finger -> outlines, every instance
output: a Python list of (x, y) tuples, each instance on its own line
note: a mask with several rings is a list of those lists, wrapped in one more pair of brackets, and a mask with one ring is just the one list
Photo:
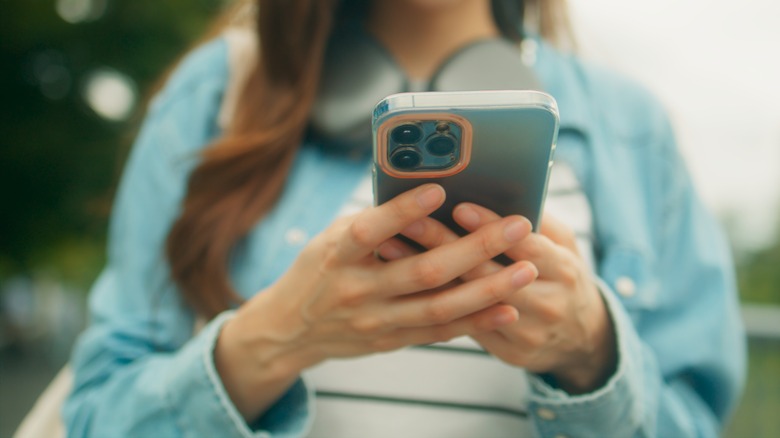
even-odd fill
[[(424, 247), (430, 249), (434, 248), (457, 241), (461, 236), (458, 235), (449, 228), (440, 222), (427, 216), (413, 223), (402, 231), (402, 234), (418, 243)], [(465, 273), (461, 277), (463, 280), (468, 281), (486, 276), (499, 271), (503, 266), (492, 261), (486, 261), (486, 262)]]
[[(510, 347), (508, 339), (500, 332), (500, 328), (505, 328), (506, 324), (493, 331), (480, 333), (471, 336), (475, 341), (487, 351), (497, 356), (496, 352), (502, 351), (507, 349)], [(510, 325), (514, 325), (521, 316), (518, 314), (517, 320)]]
[(478, 232), (467, 235), (451, 243), (443, 245), (420, 254), (388, 263), (379, 268), (377, 288), (391, 295), (401, 295), (435, 288), (457, 278), (506, 250), (530, 234), (531, 226), (527, 220), (518, 216), (510, 216), (481, 228)]
[(499, 357), (506, 362), (519, 367), (525, 367), (529, 362), (529, 353), (520, 345), (515, 344), (502, 334), (503, 329), (508, 326), (502, 326), (491, 332), (483, 332), (471, 335), (474, 340), (488, 352), (494, 356)]
[[(572, 294), (563, 290), (561, 283), (542, 280), (537, 280), (532, 284), (512, 294), (503, 301), (517, 308), (529, 324), (541, 324), (548, 325), (562, 321), (567, 318), (567, 311), (571, 306)], [(579, 305), (575, 317), (586, 316), (591, 310), (587, 305)], [(593, 303), (602, 303), (599, 299)]]
[(545, 214), (542, 219), (540, 229), (540, 233), (546, 236), (559, 245), (563, 246), (574, 252), (575, 254), (579, 254), (575, 232), (567, 225), (550, 215)]
[[(503, 302), (517, 308), (519, 315), (518, 321), (510, 326), (504, 327), (498, 331), (510, 342), (528, 351), (541, 351), (554, 346), (563, 341), (552, 328), (573, 317), (566, 312), (569, 306), (567, 294), (561, 292), (560, 284), (548, 281), (539, 280), (510, 295)], [(590, 312), (587, 308), (582, 307), (574, 317), (578, 318)]]
[(391, 238), (380, 245), (377, 249), (377, 253), (379, 257), (386, 261), (391, 261), (419, 254), (419, 252), (407, 244), (396, 238)]
[[(532, 233), (520, 242), (504, 252), (509, 258), (516, 261), (523, 260), (531, 261), (539, 270), (541, 278), (558, 278), (561, 274), (559, 258), (564, 256), (556, 244), (547, 237), (538, 233)], [(501, 219), (499, 215), (483, 207), (469, 203), (462, 203), (453, 210), (453, 217), (457, 223), (469, 232), (473, 232), (485, 226)]]
[(412, 328), (401, 328), (377, 338), (371, 342), (375, 351), (389, 351), (412, 345), (425, 345), (448, 341), (463, 336), (473, 336), (483, 333), (489, 333), (513, 323), (519, 318), (516, 309), (506, 305), (498, 304), (445, 324), (432, 326)]
[(542, 372), (550, 369), (549, 358), (550, 349), (549, 341), (546, 337), (547, 333), (542, 330), (537, 330), (534, 335), (519, 339), (511, 339), (503, 334), (508, 329), (514, 329), (515, 324), (508, 326), (502, 326), (491, 332), (482, 332), (471, 337), (487, 351), (505, 362), (532, 372)]
[(554, 300), (557, 301), (559, 296), (565, 296), (561, 293), (560, 286), (555, 282), (538, 278), (534, 283), (516, 291), (506, 298), (504, 301), (508, 304), (512, 305), (524, 313), (535, 313), (540, 305), (543, 306)]
[(538, 355), (548, 351), (560, 343), (562, 339), (558, 336), (556, 331), (547, 330), (544, 325), (538, 323), (534, 324), (518, 324), (522, 319), (522, 314), (516, 322), (510, 326), (503, 326), (497, 329), (497, 333), (501, 334), (504, 340), (512, 345), (519, 350), (524, 351), (527, 356)]
[(346, 230), (346, 234), (339, 247), (339, 258), (343, 260), (359, 259), (372, 253), (381, 243), (397, 234), (411, 223), (432, 213), (444, 202), (445, 194), (441, 186), (434, 184), (426, 184), (402, 194), (383, 204), (376, 207), (367, 209), (355, 216)]
[(384, 309), (384, 317), (389, 319), (391, 325), (399, 327), (417, 327), (446, 324), (470, 314), (477, 312), (503, 301), (507, 297), (515, 291), (528, 285), (536, 278), (537, 272), (534, 266), (527, 262), (521, 262), (504, 269), (493, 275), (457, 285), (457, 286), (430, 294), (415, 294), (398, 299)]

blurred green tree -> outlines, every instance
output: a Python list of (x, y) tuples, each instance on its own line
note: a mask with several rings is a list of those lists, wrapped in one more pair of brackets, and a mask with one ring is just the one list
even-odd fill
[[(3, 11), (0, 17), (0, 191), (2, 210), (0, 217), (0, 279), (16, 273), (54, 265), (64, 277), (77, 280), (78, 285), (91, 281), (100, 261), (111, 197), (121, 164), (145, 107), (145, 100), (164, 71), (197, 39), (230, 0), (171, 0), (163, 2), (146, 0), (0, 0)], [(130, 78), (141, 97), (131, 118), (119, 121), (102, 118), (89, 107), (84, 97), (89, 77), (94, 71), (109, 68)], [(772, 245), (764, 250), (743, 255), (736, 261), (743, 300), (780, 304), (780, 238)]]
[[(164, 2), (148, 0), (0, 0), (0, 100), (0, 198), (3, 204), (0, 219), (0, 278), (19, 272), (26, 272), (68, 254), (95, 262), (95, 253), (101, 254), (110, 201), (120, 162), (125, 154), (151, 88), (162, 74), (207, 27), (223, 8), (225, 0), (169, 0)], [(140, 98), (130, 118), (112, 120), (99, 116), (84, 100), (90, 75), (102, 69), (117, 72), (131, 80), (131, 90), (140, 90)], [(93, 276), (92, 268), (66, 266), (60, 270), (90, 271)]]
[(780, 305), (780, 220), (776, 226), (775, 239), (762, 249), (739, 255), (736, 262), (740, 293), (742, 302)]

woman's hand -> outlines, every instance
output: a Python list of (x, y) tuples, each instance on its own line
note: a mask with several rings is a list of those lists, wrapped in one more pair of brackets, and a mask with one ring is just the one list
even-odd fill
[[(538, 268), (539, 278), (530, 285), (520, 288), (503, 301), (517, 309), (519, 316), (518, 321), (491, 332), (472, 335), (487, 351), (508, 363), (534, 372), (552, 375), (561, 388), (572, 394), (589, 392), (601, 386), (613, 374), (616, 364), (615, 341), (611, 321), (590, 272), (578, 253), (575, 238), (570, 229), (550, 218), (545, 217), (539, 234), (531, 234), (504, 253), (514, 261), (530, 261)], [(458, 236), (437, 221), (429, 218), (423, 218), (406, 229), (403, 234), (428, 248), (440, 248), (458, 240)], [(499, 221), (500, 217), (487, 209), (471, 204), (461, 204), (452, 212), (456, 222), (469, 232), (476, 232)], [(394, 258), (408, 256), (414, 252), (397, 240), (390, 240), (381, 249), (381, 255)], [(499, 264), (489, 261), (462, 276), (468, 283), (502, 269)]]
[(247, 420), (254, 418), (270, 406), (295, 380), (301, 371), (329, 358), (357, 356), (392, 350), (411, 345), (438, 342), (465, 335), (478, 335), (515, 322), (519, 315), (513, 306), (503, 304), (513, 292), (530, 284), (538, 273), (531, 263), (521, 262), (495, 270), (466, 283), (453, 281), (511, 248), (530, 234), (531, 224), (519, 215), (493, 221), (468, 236), (449, 242), (427, 252), (388, 262), (378, 260), (374, 254), (381, 244), (437, 209), (444, 202), (444, 191), (440, 186), (426, 185), (403, 194), (382, 205), (336, 222), (307, 245), (292, 266), (276, 283), (247, 302), (223, 328), (215, 349), (215, 361), (228, 393)]

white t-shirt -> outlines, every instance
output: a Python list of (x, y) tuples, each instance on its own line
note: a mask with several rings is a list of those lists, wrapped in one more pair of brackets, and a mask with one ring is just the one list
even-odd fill
[[(529, 389), (525, 371), (506, 364), (488, 354), (471, 338), (463, 337), (444, 343), (407, 348), (398, 351), (354, 359), (330, 360), (304, 373), (304, 380), (316, 390), (315, 418), (309, 437), (397, 438), (506, 437), (533, 436), (526, 409)], [(551, 173), (545, 212), (570, 226), (576, 233), (580, 252), (592, 268), (592, 216), (589, 204), (574, 173), (568, 165), (556, 162)], [(348, 203), (341, 210), (341, 215), (352, 214), (372, 205), (373, 199), (370, 176), (359, 184)]]

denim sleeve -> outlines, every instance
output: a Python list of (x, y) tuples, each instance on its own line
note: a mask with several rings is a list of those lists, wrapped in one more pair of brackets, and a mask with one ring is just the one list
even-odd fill
[(228, 397), (214, 366), (212, 352), (222, 325), (232, 314), (226, 311), (193, 337), (194, 315), (171, 283), (164, 253), (164, 243), (185, 192), (187, 176), (196, 161), (198, 151), (216, 135), (215, 121), (225, 82), (224, 42), (216, 41), (196, 51), (185, 61), (153, 104), (131, 154), (117, 196), (111, 222), (107, 265), (91, 291), (89, 303), (91, 324), (78, 340), (71, 361), (75, 375), (74, 388), (63, 409), (68, 436), (131, 437), (180, 437), (211, 436), (234, 437), (283, 437), (300, 435), (307, 425), (311, 395), (300, 380), (255, 424), (246, 424)]
[(615, 328), (618, 357), (618, 368), (606, 385), (590, 394), (572, 396), (552, 386), (537, 376), (530, 376), (532, 392), (530, 412), (537, 433), (543, 437), (717, 437), (735, 405), (744, 382), (745, 362), (745, 336), (740, 318), (732, 261), (725, 237), (696, 194), (675, 144), (670, 124), (662, 114), (655, 144), (642, 161), (655, 184), (646, 183), (644, 197), (652, 214), (655, 258), (651, 273), (658, 296), (656, 305), (637, 316), (629, 313), (613, 290), (603, 281), (597, 280)]

